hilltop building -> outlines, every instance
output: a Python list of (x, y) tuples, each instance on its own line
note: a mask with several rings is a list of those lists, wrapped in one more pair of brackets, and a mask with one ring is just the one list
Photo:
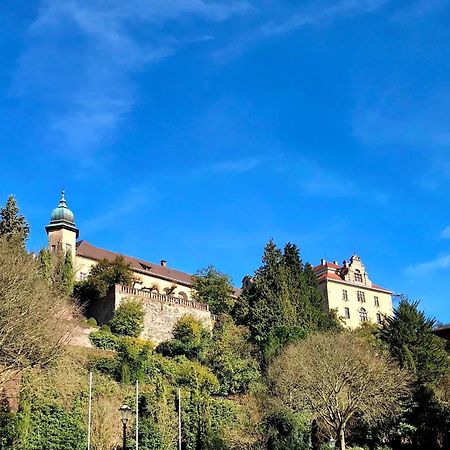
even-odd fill
[[(213, 320), (208, 305), (197, 302), (193, 299), (193, 295), (191, 275), (168, 267), (165, 260), (155, 263), (124, 255), (122, 255), (132, 270), (134, 277), (132, 286), (125, 286), (117, 285), (108, 297), (88, 307), (87, 315), (96, 319), (99, 324), (107, 323), (111, 319), (115, 309), (127, 298), (141, 299), (146, 315), (142, 337), (158, 342), (170, 338), (173, 327), (179, 318), (187, 314), (192, 315), (203, 322), (205, 326), (211, 327)], [(73, 212), (68, 208), (64, 192), (62, 192), (62, 197), (57, 208), (52, 211), (50, 223), (46, 227), (48, 239), (48, 247), (51, 252), (62, 251), (72, 253), (76, 280), (80, 281), (86, 279), (92, 267), (103, 259), (111, 261), (121, 254), (95, 247), (84, 240), (77, 241), (79, 230), (76, 226)], [(235, 290), (235, 295), (239, 295), (239, 290)]]
[(346, 326), (352, 329), (359, 327), (362, 323), (370, 321), (381, 325), (385, 318), (393, 314), (392, 297), (393, 293), (389, 290), (377, 285), (370, 280), (364, 265), (358, 255), (354, 254), (349, 261), (344, 261), (340, 266), (336, 261), (328, 262), (322, 259), (320, 265), (313, 268), (318, 278), (319, 288), (323, 296), (326, 308), (337, 310), (338, 316), (342, 319)]

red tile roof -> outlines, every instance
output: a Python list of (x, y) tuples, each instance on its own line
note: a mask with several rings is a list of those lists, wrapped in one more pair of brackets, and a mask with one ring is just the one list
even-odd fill
[[(191, 287), (192, 283), (192, 278), (191, 274), (170, 268), (157, 263), (150, 262), (137, 258), (125, 255), (96, 247), (84, 240), (82, 240), (76, 243), (76, 255), (97, 261), (104, 259), (111, 261), (117, 257), (122, 256), (127, 264), (135, 271), (140, 273), (178, 283)], [(242, 289), (234, 288), (233, 295), (238, 296), (240, 295)]]
[[(321, 264), (314, 267), (313, 269), (317, 276), (319, 284), (323, 283), (327, 280), (331, 280), (340, 281), (345, 283), (349, 283), (343, 279), (338, 273), (338, 269), (342, 267), (333, 263), (325, 262), (325, 264)], [(387, 293), (391, 293), (392, 292), (374, 283), (373, 282), (371, 286), (360, 285), (363, 287), (376, 290), (383, 291)]]

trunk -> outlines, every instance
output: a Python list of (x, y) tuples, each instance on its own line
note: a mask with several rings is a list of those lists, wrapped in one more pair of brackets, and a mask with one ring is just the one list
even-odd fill
[(340, 450), (346, 450), (345, 437), (344, 430), (344, 426), (341, 426), (339, 430), (339, 446)]

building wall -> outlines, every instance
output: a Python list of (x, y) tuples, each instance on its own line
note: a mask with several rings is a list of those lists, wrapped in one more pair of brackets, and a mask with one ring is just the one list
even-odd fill
[[(339, 316), (345, 319), (345, 325), (352, 329), (359, 327), (361, 323), (359, 311), (362, 307), (366, 310), (369, 322), (377, 323), (377, 313), (379, 313), (384, 317), (393, 315), (392, 298), (389, 293), (369, 288), (363, 285), (351, 284), (332, 280), (329, 280), (321, 285), (321, 291), (325, 294), (329, 309), (336, 309)], [(364, 292), (365, 302), (358, 301), (358, 291)], [(345, 308), (349, 308), (350, 316), (349, 320), (345, 318)], [(344, 299), (343, 290), (347, 290), (347, 300)], [(379, 306), (375, 306), (375, 297), (378, 297)]]
[(145, 312), (144, 323), (144, 330), (140, 337), (158, 343), (172, 338), (172, 332), (174, 327), (178, 320), (187, 315), (191, 315), (200, 321), (207, 329), (212, 329), (213, 323), (213, 317), (206, 305), (197, 303), (177, 297), (152, 294), (124, 286), (116, 285), (114, 298), (115, 302), (114, 307), (116, 308), (123, 302), (130, 298), (141, 302)]
[(68, 249), (67, 245), (69, 245), (72, 256), (72, 260), (75, 261), (76, 239), (76, 234), (72, 231), (62, 228), (57, 230), (53, 230), (48, 233), (48, 250), (53, 251), (60, 249), (66, 252)]
[[(133, 270), (135, 281), (135, 287), (141, 289), (155, 289), (158, 293), (163, 294), (167, 292), (167, 290), (172, 290), (171, 295), (178, 297), (181, 296), (185, 296), (189, 300), (193, 300), (193, 290), (188, 286), (178, 283), (166, 280), (153, 276), (144, 274)], [(76, 256), (75, 263), (75, 276), (78, 281), (88, 275), (93, 266), (97, 265), (97, 261), (80, 256)]]

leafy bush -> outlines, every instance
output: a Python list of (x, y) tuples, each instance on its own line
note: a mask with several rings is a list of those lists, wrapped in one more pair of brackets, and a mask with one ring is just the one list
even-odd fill
[(112, 333), (134, 337), (138, 337), (142, 332), (144, 328), (144, 311), (141, 303), (127, 298), (116, 310), (113, 317), (109, 323)]
[(97, 327), (98, 325), (96, 319), (92, 317), (91, 317), (85, 322), (91, 327)]
[(174, 328), (173, 333), (174, 339), (162, 343), (157, 347), (156, 351), (168, 357), (173, 357), (183, 355), (190, 359), (202, 359), (204, 351), (209, 343), (209, 332), (202, 326), (201, 322), (190, 315), (187, 315), (179, 319)]
[(117, 350), (120, 346), (120, 339), (116, 336), (114, 336), (111, 332), (99, 330), (100, 331), (94, 331), (89, 334), (89, 338), (91, 342), (95, 347), (106, 350)]

